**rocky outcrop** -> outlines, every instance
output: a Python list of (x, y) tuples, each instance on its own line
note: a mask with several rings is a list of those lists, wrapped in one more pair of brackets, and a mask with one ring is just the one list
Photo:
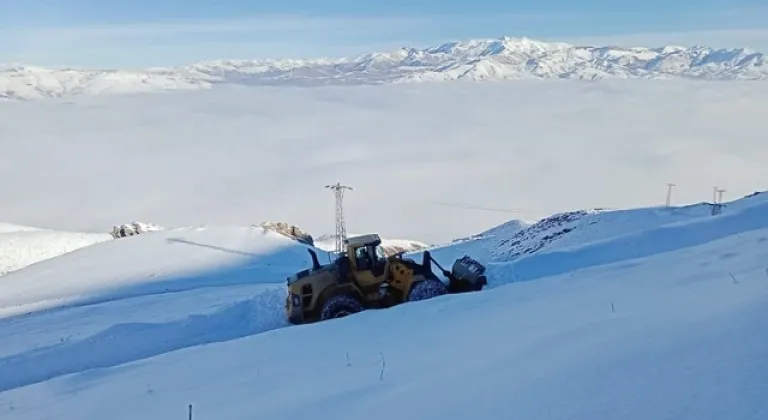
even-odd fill
[(496, 257), (503, 256), (503, 260), (512, 260), (524, 255), (535, 253), (548, 246), (553, 242), (575, 230), (583, 218), (587, 216), (595, 213), (595, 210), (580, 210), (560, 213), (545, 218), (535, 223), (520, 230), (508, 237), (499, 240), (497, 246)]
[(131, 236), (138, 234), (162, 230), (162, 228), (154, 224), (145, 222), (131, 222), (133, 223), (118, 225), (114, 226), (111, 233), (115, 239), (124, 237)]
[(314, 246), (314, 240), (312, 236), (301, 228), (300, 227), (283, 222), (264, 222), (259, 225), (259, 227), (270, 230), (291, 238), (307, 245)]

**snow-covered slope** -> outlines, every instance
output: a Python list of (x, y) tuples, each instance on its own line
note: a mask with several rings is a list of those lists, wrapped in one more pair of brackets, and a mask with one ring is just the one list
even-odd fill
[(173, 68), (157, 68), (136, 71), (62, 68), (57, 69), (20, 65), (0, 66), (0, 98), (32, 99), (46, 97), (65, 97), (84, 94), (121, 93), (169, 90), (207, 89), (218, 84), (268, 85), (315, 85), (338, 84), (346, 85), (455, 80), (471, 81), (534, 78), (594, 79), (609, 78), (660, 78), (679, 77), (722, 80), (739, 79), (768, 79), (768, 61), (763, 54), (743, 48), (717, 49), (700, 46), (687, 47), (669, 46), (654, 48), (639, 47), (629, 48), (605, 46), (580, 46), (557, 42), (548, 43), (524, 38), (498, 38), (451, 42), (423, 49), (403, 48), (395, 51), (370, 53), (359, 57), (334, 59), (306, 59), (217, 60)]
[[(733, 201), (717, 216), (698, 215), (654, 224), (642, 220), (652, 209), (629, 210), (611, 219), (608, 210), (590, 217), (624, 221), (609, 232), (573, 234), (569, 247), (539, 251), (494, 264), (494, 288), (480, 293), (446, 297), (308, 326), (283, 328), (280, 275), (308, 263), (306, 246), (270, 231), (241, 228), (188, 229), (140, 235), (89, 247), (7, 275), (0, 284), (0, 306), (7, 307), (64, 297), (69, 305), (0, 320), (0, 353), (0, 414), (9, 420), (185, 417), (191, 403), (195, 418), (280, 418), (389, 419), (407, 413), (408, 418), (454, 420), (473, 418), (626, 419), (673, 418), (691, 420), (760, 419), (768, 415), (768, 403), (763, 392), (768, 369), (768, 332), (763, 325), (768, 313), (768, 194)], [(50, 290), (21, 290), (32, 283)], [(512, 282), (522, 273), (528, 282)], [(479, 240), (456, 243), (464, 247)]]
[[(662, 237), (678, 235), (679, 243), (691, 240), (696, 244), (706, 242), (711, 237), (695, 235), (698, 229), (717, 232), (707, 224), (716, 219), (718, 226), (725, 226), (736, 231), (751, 228), (768, 210), (768, 193), (756, 192), (740, 199), (717, 205), (706, 203), (682, 206), (641, 208), (617, 210), (595, 209), (563, 212), (542, 219), (534, 223), (513, 220), (471, 237), (458, 240), (452, 244), (430, 248), (430, 252), (441, 265), (448, 266), (456, 259), (465, 254), (474, 256), (488, 266), (491, 284), (501, 284), (529, 279), (531, 275), (510, 271), (511, 263), (520, 263), (519, 267), (533, 267), (538, 270), (557, 272), (605, 263), (614, 259), (633, 258), (623, 253), (641, 256), (677, 243), (666, 244), (657, 236), (660, 231)], [(596, 260), (575, 256), (568, 267), (561, 264), (537, 263), (553, 257), (558, 258), (572, 252), (577, 255), (587, 247), (602, 247), (603, 251), (591, 253), (598, 256)], [(408, 255), (419, 260), (423, 253), (415, 252)], [(620, 243), (618, 258), (611, 249)]]
[(50, 258), (58, 256), (93, 244), (111, 240), (112, 236), (107, 234), (72, 232), (61, 231), (4, 223), (0, 222), (0, 276)]
[[(0, 313), (7, 316), (26, 312), (87, 305), (142, 296), (217, 287), (269, 283), (275, 284), (284, 282), (288, 275), (312, 263), (304, 245), (275, 232), (258, 227), (172, 228), (149, 234), (132, 236), (94, 245), (44, 261), (6, 275), (0, 283)], [(321, 251), (320, 258), (329, 258)]]

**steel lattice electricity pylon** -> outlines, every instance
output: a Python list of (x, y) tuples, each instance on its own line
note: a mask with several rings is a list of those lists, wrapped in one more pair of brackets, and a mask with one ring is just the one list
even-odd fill
[(351, 187), (337, 183), (333, 185), (327, 185), (324, 187), (334, 191), (335, 199), (335, 211), (336, 233), (335, 231), (336, 239), (336, 252), (339, 253), (343, 252), (345, 242), (347, 238), (345, 220), (344, 222), (343, 199), (345, 190), (353, 190)]

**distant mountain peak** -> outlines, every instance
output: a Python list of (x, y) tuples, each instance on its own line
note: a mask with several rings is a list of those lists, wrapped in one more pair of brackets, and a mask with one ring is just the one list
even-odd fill
[(580, 46), (562, 42), (544, 42), (525, 37), (504, 36), (493, 39), (475, 39), (448, 42), (425, 48), (406, 47), (386, 52), (373, 52), (352, 58), (213, 60), (170, 68), (151, 68), (142, 70), (50, 68), (14, 64), (0, 65), (0, 98), (15, 99), (33, 99), (94, 94), (147, 92), (165, 90), (208, 89), (218, 84), (279, 85), (345, 85), (432, 82), (458, 80), (483, 81), (487, 80), (546, 79), (583, 79), (632, 78), (655, 79), (681, 78), (711, 80), (768, 80), (768, 60), (765, 55), (747, 48), (715, 48), (703, 46), (684, 47), (672, 45), (653, 47)]

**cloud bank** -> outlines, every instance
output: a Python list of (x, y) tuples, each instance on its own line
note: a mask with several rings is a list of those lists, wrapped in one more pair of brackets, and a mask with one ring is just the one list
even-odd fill
[[(667, 182), (677, 183), (672, 199), (676, 204), (711, 200), (713, 185), (727, 189), (726, 199), (762, 189), (768, 173), (763, 110), (768, 104), (768, 84), (622, 80), (597, 82), (541, 81), (483, 84), (404, 85), (306, 89), (226, 87), (218, 90), (147, 95), (81, 98), (73, 102), (0, 103), (0, 178), (0, 218), (4, 221), (64, 229), (103, 231), (127, 220), (145, 220), (165, 226), (210, 224), (249, 224), (269, 220), (288, 220), (316, 234), (333, 232), (333, 196), (323, 185), (339, 181), (355, 188), (346, 198), (349, 230), (438, 242), (477, 232), (512, 218), (535, 219), (555, 212), (585, 207), (619, 207), (664, 204)], [(442, 203), (494, 209), (517, 209), (508, 213), (445, 207)]]

